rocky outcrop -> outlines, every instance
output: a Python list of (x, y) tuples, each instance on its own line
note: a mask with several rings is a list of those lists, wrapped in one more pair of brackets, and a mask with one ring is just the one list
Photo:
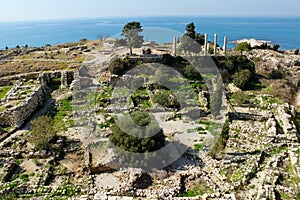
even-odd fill
[(278, 105), (277, 111), (275, 117), (279, 125), (282, 129), (285, 137), (287, 137), (287, 139), (292, 141), (297, 142), (298, 138), (296, 136), (300, 137), (298, 135), (298, 133), (296, 127), (293, 121), (296, 115), (295, 107), (288, 104), (284, 104), (279, 106)]

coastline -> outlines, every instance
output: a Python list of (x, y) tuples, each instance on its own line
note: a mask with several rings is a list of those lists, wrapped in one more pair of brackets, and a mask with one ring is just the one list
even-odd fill
[[(31, 47), (38, 46), (43, 46), (47, 44), (53, 45), (63, 43), (75, 41), (85, 38), (91, 40), (95, 40), (101, 34), (109, 37), (120, 32), (123, 24), (130, 20), (136, 20), (141, 21), (143, 27), (161, 27), (180, 32), (184, 32), (184, 26), (192, 21), (194, 21), (198, 28), (200, 33), (207, 33), (212, 37), (214, 33), (218, 33), (220, 38), (227, 36), (229, 41), (239, 40), (245, 38), (254, 38), (261, 40), (272, 41), (272, 43), (280, 44), (282, 50), (300, 48), (300, 22), (300, 18), (274, 17), (244, 17), (190, 16), (173, 16), (171, 17), (160, 16), (156, 17), (127, 17), (123, 18), (119, 17), (94, 18), (80, 19), (67, 19), (53, 20), (31, 21), (7, 22), (0, 22), (0, 49), (5, 49), (6, 45), (10, 48), (16, 47), (17, 45), (22, 46), (27, 45)], [(229, 44), (230, 49), (234, 46)]]

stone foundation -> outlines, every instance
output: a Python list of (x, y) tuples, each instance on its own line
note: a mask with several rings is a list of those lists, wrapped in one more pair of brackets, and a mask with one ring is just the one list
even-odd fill
[[(19, 127), (41, 106), (43, 105), (45, 98), (49, 92), (48, 87), (53, 84), (61, 84), (61, 88), (64, 88), (74, 80), (74, 71), (55, 71), (53, 72), (45, 73), (39, 74), (41, 73), (32, 73), (3, 78), (0, 79), (1, 86), (6, 85), (10, 85), (13, 81), (18, 80), (26, 81), (33, 80), (39, 80), (39, 84), (36, 84), (31, 94), (24, 99), (20, 99), (21, 103), (18, 105), (7, 109), (0, 114), (0, 125), (4, 126)], [(10, 99), (6, 97), (6, 102), (3, 103), (9, 103)], [(18, 89), (17, 85), (11, 90)]]

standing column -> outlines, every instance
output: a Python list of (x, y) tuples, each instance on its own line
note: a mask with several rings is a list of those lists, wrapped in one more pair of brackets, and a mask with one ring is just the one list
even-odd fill
[(227, 38), (228, 37), (224, 36), (224, 42), (223, 49), (225, 54), (226, 54), (227, 48)]
[(178, 37), (174, 36), (173, 43), (173, 55), (176, 56), (177, 40), (177, 38)]
[(216, 34), (214, 34), (214, 55), (218, 54), (217, 53), (217, 39), (218, 35)]
[(65, 89), (67, 86), (67, 72), (65, 71), (61, 71), (61, 89)]
[(208, 47), (208, 34), (203, 35), (205, 36), (204, 50), (204, 54), (207, 55)]

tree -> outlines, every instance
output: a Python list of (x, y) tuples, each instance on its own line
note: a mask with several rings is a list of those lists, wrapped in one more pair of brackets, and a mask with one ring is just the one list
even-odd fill
[(202, 34), (198, 33), (195, 39), (197, 43), (201, 44), (199, 45), (204, 45), (205, 41), (205, 37), (204, 34)]
[(127, 46), (129, 47), (130, 51), (130, 55), (132, 55), (132, 48), (137, 48), (141, 47), (142, 43), (144, 42), (143, 38), (144, 37), (139, 35), (143, 30), (141, 24), (140, 26), (140, 22), (130, 22), (125, 25), (124, 26), (122, 31), (122, 35), (126, 37)]
[(241, 56), (244, 50), (245, 51), (247, 52), (252, 50), (250, 49), (252, 49), (250, 44), (246, 42), (243, 42), (239, 43), (236, 47), (236, 51), (240, 51), (241, 52)]
[(186, 27), (184, 36), (181, 39), (181, 47), (184, 52), (186, 52), (199, 53), (201, 50), (201, 45), (205, 44), (204, 43), (204, 35), (200, 34), (197, 33), (195, 29), (196, 28), (193, 22), (189, 24)]
[(28, 141), (34, 144), (36, 149), (39, 150), (45, 150), (49, 148), (49, 142), (56, 136), (56, 132), (54, 128), (54, 120), (50, 117), (46, 116), (42, 116), (40, 117), (35, 119), (30, 122), (31, 126), (31, 134)]
[(195, 26), (193, 22), (191, 23), (186, 26), (185, 35), (191, 37), (189, 38), (195, 39), (196, 37), (196, 35)]

